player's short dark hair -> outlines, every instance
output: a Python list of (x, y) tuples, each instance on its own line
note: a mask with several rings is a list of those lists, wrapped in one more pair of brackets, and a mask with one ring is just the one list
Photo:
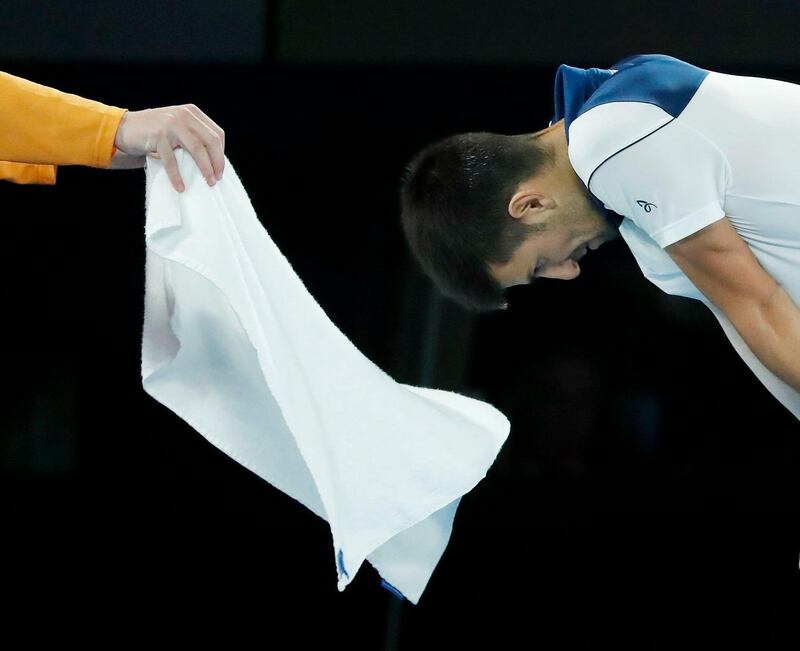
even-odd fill
[(504, 265), (530, 234), (546, 230), (542, 224), (525, 224), (508, 214), (508, 204), (519, 184), (554, 163), (553, 152), (542, 144), (534, 134), (504, 135), (487, 132), (473, 132), (453, 135), (420, 150), (405, 168), (400, 183), (400, 215), (404, 233), (413, 255), (427, 275), (443, 294), (471, 312), (483, 312), (506, 309), (505, 289), (490, 274), (488, 263)]

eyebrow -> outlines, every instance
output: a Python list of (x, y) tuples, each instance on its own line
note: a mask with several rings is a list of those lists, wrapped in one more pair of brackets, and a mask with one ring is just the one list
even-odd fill
[[(528, 283), (526, 284), (533, 284), (536, 279), (534, 276), (535, 270), (540, 260), (537, 258), (532, 266), (529, 270), (526, 277), (527, 277)], [(515, 285), (508, 285), (502, 284), (503, 289), (508, 289)]]
[(534, 283), (536, 279), (534, 276), (536, 268), (538, 265), (539, 260), (537, 258), (534, 263), (532, 267), (529, 271), (528, 278), (529, 284), (533, 284)]
[[(533, 284), (536, 280), (533, 276), (534, 271), (529, 271), (528, 275), (527, 276), (527, 283), (522, 283), (525, 284)], [(501, 286), (505, 289), (508, 289), (516, 285), (512, 284), (504, 284)]]

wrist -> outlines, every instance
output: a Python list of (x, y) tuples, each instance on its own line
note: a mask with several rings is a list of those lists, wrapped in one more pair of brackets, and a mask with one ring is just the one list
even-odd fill
[(126, 140), (126, 136), (128, 128), (128, 120), (130, 112), (126, 111), (123, 115), (118, 126), (117, 131), (115, 136), (114, 147), (123, 153), (127, 153)]

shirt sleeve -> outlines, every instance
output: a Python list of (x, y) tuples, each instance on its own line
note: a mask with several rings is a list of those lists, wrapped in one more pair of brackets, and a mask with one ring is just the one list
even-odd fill
[(4, 161), (0, 161), (0, 180), (6, 180), (18, 184), (43, 184), (52, 185), (56, 183), (57, 169), (56, 165), (42, 165), (23, 163)]
[(112, 106), (47, 87), (0, 71), (0, 179), (21, 183), (55, 184), (57, 165), (80, 165), (108, 169), (115, 151), (114, 144), (118, 127), (127, 109)]
[(665, 125), (611, 156), (598, 166), (589, 180), (589, 188), (607, 207), (631, 220), (654, 240), (662, 249), (690, 235), (725, 216), (724, 206), (725, 194), (730, 174), (729, 164), (722, 152), (705, 136), (674, 118)]

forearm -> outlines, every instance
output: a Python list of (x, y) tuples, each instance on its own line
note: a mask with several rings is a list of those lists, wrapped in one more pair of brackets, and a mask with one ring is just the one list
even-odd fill
[(731, 319), (737, 330), (752, 351), (764, 365), (778, 377), (800, 392), (800, 309), (793, 302), (782, 286), (778, 285), (766, 305), (755, 307)]
[(34, 164), (79, 165), (104, 168), (109, 168), (117, 128), (126, 109), (110, 106), (23, 79), (0, 71), (0, 126), (3, 136), (0, 146), (0, 160)]

